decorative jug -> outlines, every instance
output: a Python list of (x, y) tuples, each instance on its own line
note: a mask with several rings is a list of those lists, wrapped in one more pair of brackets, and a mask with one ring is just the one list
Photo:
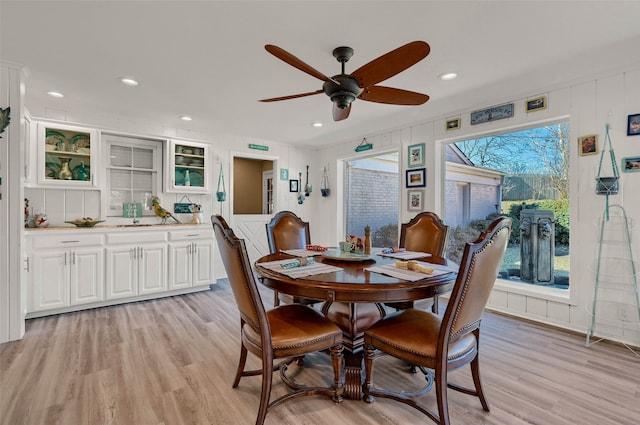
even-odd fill
[(61, 163), (60, 168), (60, 170), (58, 174), (58, 178), (64, 180), (71, 180), (73, 179), (73, 175), (70, 169), (70, 164), (71, 158), (67, 157), (59, 157)]

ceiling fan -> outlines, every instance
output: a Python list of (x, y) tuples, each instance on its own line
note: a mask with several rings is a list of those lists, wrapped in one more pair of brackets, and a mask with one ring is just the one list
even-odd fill
[(405, 70), (426, 57), (430, 51), (430, 47), (425, 41), (414, 41), (389, 52), (369, 62), (350, 74), (345, 74), (345, 63), (352, 57), (354, 50), (349, 47), (339, 47), (333, 50), (333, 55), (341, 65), (341, 74), (329, 77), (318, 71), (283, 49), (274, 45), (264, 45), (267, 51), (278, 58), (296, 68), (325, 82), (321, 90), (280, 97), (259, 100), (263, 102), (271, 102), (291, 99), (323, 93), (330, 97), (333, 104), (333, 118), (335, 122), (348, 118), (352, 102), (356, 99), (380, 103), (400, 105), (421, 105), (429, 100), (429, 95), (390, 87), (376, 85), (379, 83)]

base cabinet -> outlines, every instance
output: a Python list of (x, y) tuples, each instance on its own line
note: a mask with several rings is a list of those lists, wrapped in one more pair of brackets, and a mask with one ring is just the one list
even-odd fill
[(26, 267), (28, 279), (27, 291), (28, 297), (27, 314), (28, 318), (109, 305), (205, 290), (215, 282), (213, 253), (215, 248), (211, 229), (194, 226), (190, 230), (172, 231), (156, 228), (145, 230), (134, 229), (127, 231), (112, 229), (59, 230), (55, 232), (51, 229), (27, 231), (27, 252)]
[(132, 297), (139, 295), (167, 291), (166, 267), (167, 249), (166, 244), (142, 244), (138, 246), (107, 247), (106, 252), (107, 271), (106, 275), (107, 299), (114, 299)]
[(214, 281), (213, 264), (213, 257), (214, 247), (211, 230), (197, 232), (170, 232), (169, 237), (170, 241), (169, 246), (169, 290), (208, 285)]
[[(80, 238), (48, 238), (34, 242), (37, 248), (33, 250), (32, 261), (29, 272), (29, 312), (42, 311), (104, 301), (104, 250), (103, 246), (91, 247), (82, 247), (85, 242)], [(88, 243), (101, 245), (102, 238), (98, 237)], [(68, 245), (69, 249), (57, 249), (61, 246)]]

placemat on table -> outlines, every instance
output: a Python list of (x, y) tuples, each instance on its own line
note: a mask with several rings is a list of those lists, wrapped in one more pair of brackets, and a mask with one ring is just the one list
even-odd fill
[(431, 256), (431, 254), (426, 252), (406, 251), (402, 251), (398, 252), (388, 253), (379, 252), (376, 254), (383, 257), (387, 257), (402, 260), (408, 260), (427, 257)]
[(455, 270), (445, 266), (422, 262), (417, 263), (423, 266), (431, 268), (434, 270), (432, 274), (427, 274), (403, 268), (397, 267), (393, 264), (382, 265), (366, 268), (365, 270), (413, 282), (429, 277), (444, 275), (456, 272)]
[(281, 252), (286, 254), (291, 255), (298, 257), (304, 257), (317, 256), (322, 254), (324, 252), (320, 251), (311, 250), (303, 249), (291, 249), (289, 250), (281, 250)]
[(308, 276), (321, 274), (334, 272), (342, 270), (342, 268), (322, 263), (314, 263), (289, 269), (284, 269), (281, 264), (292, 261), (290, 258), (285, 260), (281, 260), (259, 263), (260, 266), (295, 279)]

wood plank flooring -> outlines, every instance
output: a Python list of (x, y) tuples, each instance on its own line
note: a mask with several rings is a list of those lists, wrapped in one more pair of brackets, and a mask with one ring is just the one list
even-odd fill
[[(226, 281), (222, 280), (212, 291), (29, 320), (24, 340), (0, 345), (0, 425), (173, 425), (254, 424), (256, 415), (260, 388), (260, 377), (243, 378), (237, 390), (231, 388), (239, 350), (239, 320), (233, 297)], [(624, 347), (606, 341), (585, 348), (583, 336), (501, 315), (485, 313), (481, 346), (481, 369), (492, 412), (484, 412), (476, 398), (449, 391), (452, 424), (539, 425), (635, 425), (640, 423), (640, 359)], [(323, 397), (307, 397), (278, 406), (267, 415), (265, 425), (344, 424), (370, 425), (432, 423), (427, 417), (401, 404), (381, 399), (372, 404), (350, 399), (338, 405)], [(388, 388), (418, 388), (425, 378), (407, 373), (403, 364), (389, 357), (377, 359), (373, 383)], [(324, 354), (310, 355), (296, 379), (303, 383), (329, 383), (330, 363)], [(470, 384), (468, 367), (451, 374), (451, 381)], [(287, 390), (276, 375), (273, 396)], [(429, 392), (423, 399), (426, 404), (435, 407), (435, 395)], [(262, 295), (266, 305), (273, 299), (270, 291)], [(254, 357), (250, 365), (259, 365)]]

